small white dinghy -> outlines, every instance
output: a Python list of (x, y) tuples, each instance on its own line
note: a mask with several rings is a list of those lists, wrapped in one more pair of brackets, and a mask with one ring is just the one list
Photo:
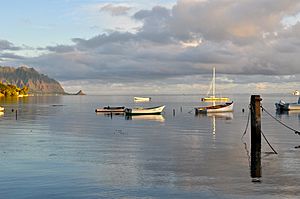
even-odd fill
[(165, 105), (161, 106), (145, 108), (143, 107), (133, 108), (126, 108), (125, 110), (125, 114), (128, 115), (139, 115), (156, 114), (161, 114), (165, 107)]
[(151, 97), (134, 97), (134, 102), (147, 102), (151, 101)]

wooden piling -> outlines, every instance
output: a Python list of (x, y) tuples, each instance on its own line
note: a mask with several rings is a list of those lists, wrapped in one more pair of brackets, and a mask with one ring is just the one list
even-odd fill
[(16, 109), (15, 114), (16, 121), (18, 118), (18, 111)]
[(260, 108), (261, 100), (260, 95), (252, 95), (250, 104), (251, 106), (251, 177), (256, 179), (261, 177), (261, 110), (261, 106)]
[(173, 116), (175, 116), (175, 109), (173, 109)]

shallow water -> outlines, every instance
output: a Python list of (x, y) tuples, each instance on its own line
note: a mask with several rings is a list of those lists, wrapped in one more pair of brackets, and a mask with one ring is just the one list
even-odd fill
[[(32, 97), (16, 99), (2, 99), (1, 103), (7, 110), (0, 118), (0, 198), (294, 198), (299, 196), (300, 169), (300, 149), (294, 148), (300, 145), (300, 137), (276, 122), (266, 114), (262, 112), (262, 129), (271, 144), (277, 151), (279, 155), (269, 154), (271, 150), (264, 140), (262, 143), (262, 183), (253, 183), (250, 176), (249, 161), (250, 139), (250, 128), (242, 141), (241, 139), (247, 120), (250, 95), (234, 95), (235, 109), (234, 114), (224, 114), (194, 116), (193, 107), (200, 105), (199, 96), (181, 96), (152, 96), (152, 102), (143, 104), (134, 104), (131, 96), (62, 96)], [(94, 113), (95, 108), (109, 105), (114, 106), (123, 105), (127, 107), (161, 105), (166, 104), (166, 109), (162, 116), (140, 116), (126, 117), (122, 115), (107, 115)], [(295, 112), (276, 114), (274, 104), (280, 99), (287, 101), (296, 101), (295, 96), (263, 95), (263, 106), (277, 118), (296, 129), (300, 129), (300, 113)]]

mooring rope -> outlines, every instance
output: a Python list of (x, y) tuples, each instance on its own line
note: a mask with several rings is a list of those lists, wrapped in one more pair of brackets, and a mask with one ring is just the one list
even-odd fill
[(243, 134), (241, 138), (242, 140), (243, 138), (247, 132), (249, 124), (251, 112), (250, 109), (251, 111), (251, 106), (249, 103), (249, 108), (247, 120), (246, 126)]
[(264, 111), (272, 118), (278, 122), (282, 125), (291, 130), (295, 132), (293, 133), (300, 135), (300, 132), (297, 130), (287, 125), (275, 117), (271, 114), (262, 106), (261, 105), (262, 111)]
[[(243, 139), (243, 138), (247, 132), (249, 124), (251, 112), (251, 104), (249, 104), (249, 110), (247, 120), (246, 126), (243, 134), (241, 138), (242, 141)], [(266, 142), (273, 151), (275, 154), (279, 154), (277, 152), (272, 146), (262, 131), (261, 129), (261, 134), (262, 134), (264, 139), (265, 139)], [(245, 147), (247, 147), (246, 143), (244, 141)], [(246, 148), (247, 153), (248, 155), (248, 151)]]
[(278, 154), (276, 151), (271, 145), (262, 131), (261, 129), (261, 134), (262, 134), (265, 140), (269, 146), (273, 151), (275, 154)]

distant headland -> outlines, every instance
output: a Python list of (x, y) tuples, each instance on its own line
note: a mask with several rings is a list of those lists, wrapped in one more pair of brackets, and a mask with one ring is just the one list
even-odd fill
[(34, 68), (31, 68), (23, 66), (18, 68), (11, 67), (7, 66), (0, 66), (0, 82), (4, 90), (5, 85), (6, 86), (15, 87), (15, 90), (21, 92), (25, 91), (29, 93), (30, 94), (42, 94), (40, 95), (47, 94), (53, 94), (58, 95), (56, 94), (62, 95), (67, 94), (62, 87), (59, 82), (51, 78), (50, 78), (46, 75), (38, 73)]

